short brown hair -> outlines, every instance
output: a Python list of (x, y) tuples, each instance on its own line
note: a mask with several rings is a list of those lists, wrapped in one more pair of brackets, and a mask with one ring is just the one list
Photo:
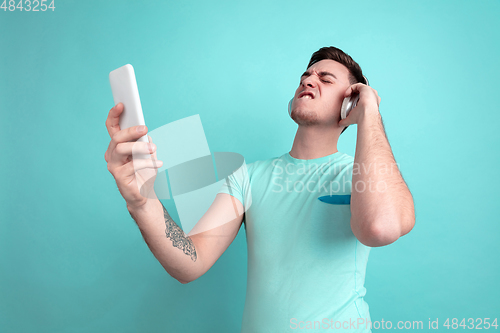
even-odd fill
[(360, 83), (367, 84), (363, 75), (361, 67), (347, 54), (341, 50), (335, 47), (331, 46), (329, 47), (324, 47), (313, 53), (313, 54), (307, 67), (308, 68), (317, 62), (321, 61), (326, 59), (333, 60), (342, 64), (349, 70), (349, 74), (348, 78), (351, 85), (356, 83)]
[[(321, 61), (326, 59), (333, 60), (342, 64), (348, 69), (349, 73), (348, 78), (351, 85), (357, 83), (361, 83), (366, 84), (368, 83), (363, 75), (361, 67), (347, 54), (340, 49), (332, 46), (328, 47), (324, 47), (313, 53), (313, 54), (307, 67), (308, 68), (317, 62)], [(348, 126), (342, 130), (341, 134), (346, 130)]]

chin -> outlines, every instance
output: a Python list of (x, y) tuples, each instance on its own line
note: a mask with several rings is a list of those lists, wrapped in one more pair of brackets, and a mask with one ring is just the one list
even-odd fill
[(299, 125), (315, 125), (320, 123), (317, 113), (313, 111), (309, 111), (293, 109), (291, 113), (291, 118)]

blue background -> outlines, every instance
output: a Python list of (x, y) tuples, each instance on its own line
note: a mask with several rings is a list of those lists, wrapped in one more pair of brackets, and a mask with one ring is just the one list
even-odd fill
[[(55, 12), (0, 12), (0, 134), (1, 138), (0, 293), (0, 330), (6, 332), (237, 332), (240, 328), (246, 288), (246, 246), (244, 229), (215, 265), (200, 279), (183, 286), (168, 275), (149, 251), (130, 215), (103, 158), (110, 139), (103, 123), (113, 102), (107, 73), (129, 62), (135, 67), (146, 123), (150, 130), (194, 114), (200, 115), (211, 151), (240, 152), (248, 163), (281, 155), (290, 150), (297, 126), (287, 115), (287, 105), (314, 50), (332, 45), (347, 51), (359, 64), (382, 99), (380, 108), (394, 155), (414, 197), (417, 217), (414, 231), (388, 246), (372, 249), (368, 264), (366, 285), (372, 320), (424, 321), (439, 319), (440, 327), (446, 318), (493, 318), (500, 315), (499, 220), (496, 208), (499, 200), (499, 128), (498, 88), (500, 48), (500, 1), (247, 1), (56, 1)], [(338, 150), (354, 155), (357, 127), (351, 126), (341, 137)]]

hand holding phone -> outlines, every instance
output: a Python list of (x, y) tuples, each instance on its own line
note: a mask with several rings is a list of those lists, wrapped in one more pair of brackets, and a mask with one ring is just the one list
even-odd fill
[(131, 65), (126, 65), (111, 72), (109, 76), (115, 102), (115, 106), (109, 112), (106, 125), (111, 141), (105, 154), (105, 158), (109, 171), (114, 177), (120, 192), (126, 201), (128, 209), (141, 207), (146, 203), (148, 198), (154, 198), (154, 181), (156, 177), (157, 170), (164, 164), (156, 158), (156, 148), (151, 139), (147, 134), (147, 130), (142, 113), (134, 71)]
[[(134, 70), (131, 64), (127, 64), (109, 73), (109, 78), (115, 105), (121, 103), (125, 106), (119, 120), (120, 129), (124, 129), (132, 127), (132, 126), (145, 125), (143, 113), (141, 104)], [(148, 142), (147, 134), (136, 140), (142, 142)]]

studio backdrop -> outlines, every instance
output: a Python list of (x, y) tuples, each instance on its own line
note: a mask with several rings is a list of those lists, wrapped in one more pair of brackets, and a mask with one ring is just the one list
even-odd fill
[[(381, 97), (380, 111), (394, 156), (415, 200), (416, 227), (392, 245), (371, 249), (365, 283), (372, 322), (423, 322), (422, 331), (435, 331), (428, 325), (438, 319), (440, 331), (456, 321), (492, 322), (500, 314), (499, 223), (498, 213), (500, 114), (497, 101), (500, 72), (500, 1), (493, 1), (202, 1), (15, 1), (3, 1), (0, 8), (0, 135), (1, 139), (0, 246), (0, 332), (240, 332), (246, 290), (247, 260), (245, 229), (241, 228), (234, 242), (206, 274), (185, 286), (172, 278), (152, 255), (130, 215), (103, 158), (110, 140), (104, 123), (114, 104), (107, 74), (126, 63), (134, 66), (146, 124), (150, 131), (191, 116), (199, 117), (210, 152), (237, 153), (248, 163), (280, 156), (290, 150), (297, 127), (286, 110), (312, 53), (324, 46), (338, 46), (357, 61)], [(340, 138), (338, 150), (354, 157), (357, 127), (351, 125)], [(162, 200), (174, 219), (180, 218), (172, 200)]]

